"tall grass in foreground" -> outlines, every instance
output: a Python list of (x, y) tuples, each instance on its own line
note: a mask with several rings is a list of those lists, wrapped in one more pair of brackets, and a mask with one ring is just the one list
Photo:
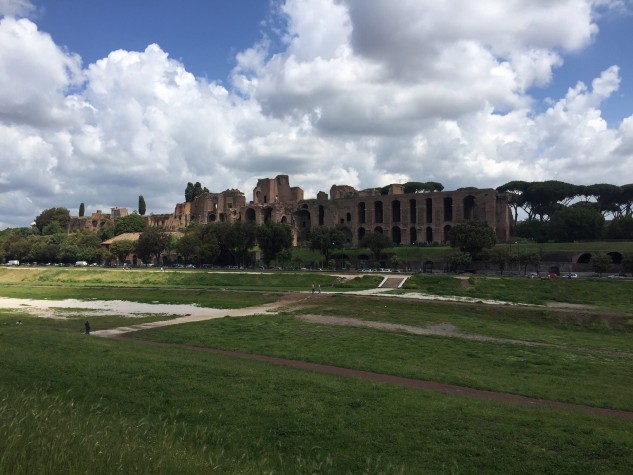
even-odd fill
[[(188, 425), (176, 422), (171, 414), (151, 423), (150, 418), (134, 420), (112, 414), (99, 404), (86, 406), (37, 390), (31, 393), (3, 391), (4, 395), (0, 401), (0, 473), (14, 474), (33, 473), (47, 474), (54, 473), (76, 474), (123, 473), (181, 474), (216, 473), (261, 473), (284, 472), (284, 466), (307, 473), (328, 473), (332, 468), (332, 459), (328, 456), (312, 458), (295, 457), (286, 464), (282, 455), (249, 453), (246, 449), (240, 454), (231, 453), (231, 435), (206, 427)], [(377, 460), (368, 460), (366, 473), (380, 472), (399, 473), (392, 467), (386, 467)]]

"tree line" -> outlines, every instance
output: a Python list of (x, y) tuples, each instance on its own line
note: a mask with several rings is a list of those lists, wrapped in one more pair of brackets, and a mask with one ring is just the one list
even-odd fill
[[(498, 187), (497, 191), (507, 194), (513, 222), (513, 231), (516, 236), (532, 239), (538, 242), (554, 241), (561, 242), (568, 242), (580, 240), (615, 239), (633, 239), (633, 184), (619, 186), (610, 184), (576, 185), (559, 181), (552, 180), (540, 182), (512, 181)], [(525, 220), (519, 221), (520, 211), (525, 215)]]

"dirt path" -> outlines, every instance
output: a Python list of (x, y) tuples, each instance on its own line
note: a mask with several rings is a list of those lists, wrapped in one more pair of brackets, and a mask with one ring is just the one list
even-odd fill
[(355, 378), (383, 383), (459, 396), (488, 401), (519, 404), (526, 406), (579, 411), (587, 414), (604, 416), (621, 419), (633, 420), (633, 412), (621, 410), (604, 408), (529, 397), (507, 393), (477, 389), (425, 380), (416, 379), (366, 371), (271, 356), (210, 348), (191, 345), (165, 343), (127, 338), (123, 336), (116, 336), (115, 339), (166, 347), (174, 347), (259, 361), (271, 364), (285, 366), (339, 376)]
[[(76, 300), (56, 301), (0, 298), (0, 308), (11, 308), (23, 310), (41, 316), (54, 318), (64, 311), (81, 309), (100, 314), (114, 314), (133, 316), (153, 314), (182, 315), (173, 319), (91, 332), (97, 336), (169, 347), (177, 347), (243, 358), (347, 377), (359, 378), (384, 383), (484, 400), (518, 404), (530, 406), (580, 411), (584, 413), (633, 420), (633, 412), (602, 408), (522, 396), (500, 392), (482, 390), (424, 380), (396, 376), (289, 359), (188, 345), (181, 345), (139, 340), (125, 337), (126, 333), (147, 329), (226, 317), (236, 317), (278, 312), (287, 309), (295, 309), (305, 303), (329, 298), (328, 293), (316, 294), (295, 292), (284, 294), (281, 299), (273, 303), (239, 309), (213, 309), (187, 305), (142, 304), (133, 302), (111, 301), (82, 301)], [(350, 325), (371, 327), (394, 331), (404, 331), (424, 335), (437, 335), (491, 342), (557, 347), (550, 344), (498, 338), (459, 332), (452, 324), (440, 324), (422, 328), (404, 325), (316, 315), (296, 316), (307, 321), (336, 325)], [(369, 290), (353, 294), (374, 295), (381, 292), (379, 288)], [(411, 298), (410, 294), (403, 294), (401, 298)]]

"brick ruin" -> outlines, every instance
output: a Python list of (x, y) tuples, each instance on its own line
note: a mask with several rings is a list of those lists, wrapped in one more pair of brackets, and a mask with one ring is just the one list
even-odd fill
[(356, 246), (366, 233), (380, 233), (388, 235), (396, 244), (408, 245), (442, 243), (448, 241), (448, 234), (452, 227), (468, 220), (477, 220), (485, 222), (494, 230), (499, 241), (509, 240), (511, 217), (506, 195), (493, 189), (479, 189), (471, 188), (453, 191), (405, 193), (403, 184), (393, 184), (383, 189), (358, 190), (346, 185), (333, 185), (329, 193), (319, 192), (316, 199), (304, 199), (303, 189), (290, 186), (289, 175), (279, 175), (274, 178), (259, 179), (253, 191), (253, 200), (247, 202), (244, 194), (235, 188), (218, 193), (206, 192), (198, 196), (190, 203), (178, 203), (173, 214), (153, 214), (147, 217), (150, 226), (163, 228), (167, 231), (180, 231), (193, 221), (203, 224), (218, 222), (247, 222), (257, 224), (269, 222), (288, 224), (292, 227), (295, 245), (301, 245), (307, 242), (311, 230), (318, 226), (339, 227), (346, 236), (348, 245)]

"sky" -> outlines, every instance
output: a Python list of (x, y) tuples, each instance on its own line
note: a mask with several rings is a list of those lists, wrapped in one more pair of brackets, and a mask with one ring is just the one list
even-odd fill
[(261, 0), (90, 0), (0, 0), (0, 228), (29, 226), (44, 209), (66, 206), (74, 216), (83, 202), (87, 214), (117, 206), (135, 210), (142, 194), (149, 214), (170, 213), (183, 198), (187, 182), (199, 182), (214, 193), (238, 187), (250, 201), (257, 179), (284, 174), (310, 198), (336, 184), (362, 189), (412, 181), (438, 181), (448, 190), (466, 187), (494, 188), (512, 180), (558, 180), (576, 184), (610, 183), (623, 186), (633, 180), (633, 0)]

